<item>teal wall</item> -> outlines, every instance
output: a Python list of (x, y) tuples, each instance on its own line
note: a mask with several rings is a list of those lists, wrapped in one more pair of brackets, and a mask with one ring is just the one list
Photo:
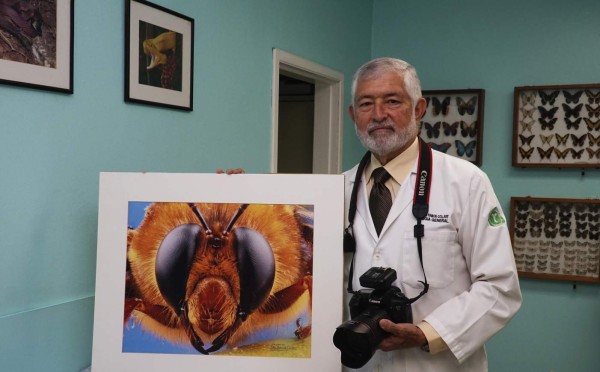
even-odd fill
[(157, 0), (153, 2), (195, 19), (194, 109), (192, 113), (141, 105), (127, 104), (123, 102), (124, 56), (124, 1), (77, 0), (75, 6), (74, 95), (67, 95), (0, 84), (0, 371), (78, 371), (90, 363), (91, 353), (96, 251), (99, 171), (212, 172), (219, 167), (244, 167), (250, 172), (269, 172), (270, 166), (272, 48), (279, 48), (349, 75), (363, 61), (370, 57), (372, 1), (359, 0), (218, 0)]
[[(355, 68), (371, 57), (386, 55), (407, 59), (419, 69), (425, 89), (482, 88), (486, 90), (483, 167), (493, 181), (506, 212), (510, 196), (600, 198), (599, 171), (562, 170), (518, 169), (511, 168), (512, 94), (515, 85), (600, 83), (599, 4), (595, 0), (563, 1), (506, 1), (326, 0), (161, 0), (157, 3), (196, 19), (194, 95), (193, 113), (123, 103), (123, 69), (124, 1), (78, 0), (75, 5), (75, 51), (73, 96), (0, 84), (0, 348), (0, 369), (10, 371), (77, 371), (90, 363), (92, 334), (97, 228), (98, 172), (105, 171), (210, 172), (219, 167), (244, 167), (250, 172), (269, 172), (270, 162), (272, 48), (276, 47), (345, 73), (347, 84)], [(512, 323), (489, 343), (491, 371), (594, 371), (599, 364), (600, 286), (591, 285), (523, 279), (524, 306)], [(362, 153), (349, 118), (345, 119), (343, 168), (353, 165)], [(350, 90), (346, 86), (345, 97), (347, 106)]]
[[(514, 86), (600, 83), (600, 2), (593, 0), (566, 1), (556, 0), (472, 0), (450, 1), (441, 0), (417, 1), (376, 0), (374, 4), (372, 56), (391, 56), (405, 59), (417, 66), (424, 89), (454, 89), (485, 88), (485, 108), (483, 168), (491, 178), (504, 209), (508, 213), (510, 196), (581, 198), (600, 198), (600, 171), (588, 169), (583, 177), (580, 169), (516, 169), (511, 166), (513, 92)], [(524, 298), (523, 307), (512, 322), (488, 344), (490, 371), (598, 371), (600, 363), (600, 284), (577, 284), (576, 289), (569, 282), (521, 279)]]

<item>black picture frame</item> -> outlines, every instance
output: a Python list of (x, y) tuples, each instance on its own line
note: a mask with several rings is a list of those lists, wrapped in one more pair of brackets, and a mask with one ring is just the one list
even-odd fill
[(194, 32), (194, 19), (166, 8), (144, 0), (126, 0), (125, 23), (125, 101), (189, 111), (193, 111)]
[(574, 85), (521, 86), (514, 88), (512, 167), (600, 168), (600, 84), (580, 84)]
[(527, 277), (586, 282), (600, 282), (600, 199), (572, 199), (556, 198), (512, 197), (510, 204), (510, 232), (517, 269), (520, 276)]
[(427, 108), (421, 120), (420, 131), (420, 137), (431, 145), (435, 149), (469, 161), (481, 167), (483, 156), (483, 130), (485, 89), (455, 89), (453, 90), (425, 90), (421, 93), (427, 102)]
[(0, 23), (0, 79), (0, 83), (69, 94), (73, 93), (74, 0), (48, 0), (44, 1), (22, 3), (16, 2), (5, 4), (7, 22)]

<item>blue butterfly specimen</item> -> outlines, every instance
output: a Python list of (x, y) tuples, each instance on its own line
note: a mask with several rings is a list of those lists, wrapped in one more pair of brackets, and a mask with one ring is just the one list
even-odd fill
[(585, 93), (588, 98), (588, 103), (592, 104), (597, 103), (595, 104), (600, 104), (600, 90), (595, 93), (594, 93), (590, 90), (585, 90)]
[(591, 107), (593, 106), (585, 104), (586, 108), (588, 111), (588, 116), (591, 118), (596, 117), (600, 117), (600, 106), (595, 107)]
[(543, 118), (552, 119), (557, 111), (558, 109), (558, 107), (550, 108), (552, 109), (547, 109), (542, 106), (538, 106), (538, 110), (540, 113), (540, 117)]
[(477, 129), (476, 124), (477, 126), (477, 121), (475, 121), (470, 124), (464, 121), (460, 121), (461, 135), (464, 137), (475, 137), (477, 133)]
[(579, 125), (582, 119), (581, 117), (573, 121), (567, 118), (565, 118), (567, 129), (573, 129), (577, 130), (579, 129)]
[(464, 115), (465, 113), (469, 115), (473, 115), (475, 110), (477, 99), (475, 95), (474, 97), (473, 97), (467, 101), (464, 100), (460, 97), (456, 97), (457, 108), (460, 115)]
[(437, 122), (433, 125), (427, 122), (423, 122), (423, 127), (425, 128), (427, 137), (430, 138), (435, 138), (439, 137), (440, 134), (441, 122)]
[(438, 144), (434, 143), (429, 143), (432, 149), (445, 153), (446, 153), (449, 148), (451, 147), (451, 143), (442, 143)]
[(560, 92), (559, 90), (547, 93), (543, 91), (540, 91), (539, 94), (541, 98), (542, 105), (551, 104), (549, 105), (554, 105), (555, 101), (555, 100), (558, 96)]
[(444, 133), (445, 136), (456, 136), (458, 127), (459, 126), (459, 122), (456, 122), (452, 124), (450, 124), (446, 122), (442, 122)]
[(523, 106), (527, 105), (528, 104), (534, 105), (535, 103), (536, 96), (535, 92), (529, 93), (522, 92), (521, 95), (521, 99)]
[(565, 98), (566, 103), (578, 103), (580, 98), (582, 95), (584, 91), (583, 90), (575, 92), (576, 93), (571, 93), (568, 91), (563, 90), (563, 94)]
[(476, 145), (477, 140), (474, 140), (466, 144), (459, 140), (455, 140), (455, 145), (457, 149), (457, 154), (462, 157), (464, 155), (468, 156), (466, 157), (470, 157), (473, 155)]
[(446, 97), (445, 99), (441, 100), (435, 97), (432, 97), (431, 102), (433, 106), (432, 111), (433, 116), (437, 116), (437, 115), (441, 114), (444, 116), (448, 115), (451, 98), (452, 97)]
[(553, 131), (554, 127), (555, 122), (556, 124), (557, 118), (554, 118), (550, 119), (547, 121), (544, 119), (542, 118), (538, 119), (538, 120), (541, 126), (541, 129), (544, 130), (548, 129)]
[(565, 113), (565, 118), (568, 118), (572, 116), (575, 118), (579, 117), (580, 115), (581, 108), (583, 107), (583, 104), (580, 104), (574, 107), (571, 107), (566, 104), (563, 103), (562, 106)]

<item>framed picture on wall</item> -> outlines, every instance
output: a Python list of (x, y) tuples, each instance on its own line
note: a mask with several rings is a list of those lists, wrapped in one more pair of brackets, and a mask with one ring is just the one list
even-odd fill
[(511, 221), (510, 230), (516, 264), (520, 276), (591, 282), (600, 282), (600, 199), (571, 199), (520, 197), (512, 197), (510, 208)]
[(482, 165), (482, 149), (484, 106), (484, 99), (485, 93), (483, 89), (463, 89), (461, 90), (426, 90), (421, 93), (427, 102), (427, 109), (421, 120), (420, 137), (429, 143), (435, 149), (472, 162), (477, 165)]
[(525, 86), (514, 88), (513, 130), (513, 166), (517, 167), (600, 168), (600, 84), (579, 85)]
[(332, 342), (334, 331), (342, 322), (343, 240), (343, 201), (344, 183), (342, 175), (241, 175), (232, 178), (216, 174), (102, 173), (100, 177), (99, 222), (92, 369), (103, 371), (159, 370), (196, 371), (202, 365), (202, 370), (227, 371), (244, 366), (243, 371), (295, 371), (340, 369), (340, 354)]
[(29, 87), (72, 94), (73, 90), (73, 0), (51, 0), (47, 1), (6, 1), (0, 2), (0, 74), (0, 82), (13, 85)]
[(128, 0), (126, 4), (125, 53), (125, 101), (166, 107), (189, 111), (193, 111), (193, 66), (194, 44), (194, 19), (144, 0)]

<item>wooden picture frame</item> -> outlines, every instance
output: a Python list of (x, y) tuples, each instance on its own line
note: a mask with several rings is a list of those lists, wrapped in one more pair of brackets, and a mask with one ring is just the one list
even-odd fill
[(432, 148), (469, 161), (479, 166), (482, 165), (484, 105), (485, 91), (481, 89), (461, 89), (457, 90), (426, 90), (421, 93), (427, 102), (427, 110), (421, 119), (420, 132), (420, 137), (431, 144)]
[(587, 84), (583, 85), (567, 85), (523, 86), (514, 88), (512, 163), (514, 167), (600, 168), (600, 84)]
[[(200, 365), (203, 370), (228, 371), (244, 366), (243, 371), (276, 371), (303, 372), (309, 370), (341, 370), (340, 354), (331, 341), (336, 328), (342, 323), (343, 293), (343, 239), (344, 179), (343, 175), (244, 174), (233, 177), (215, 174), (151, 173), (117, 173), (100, 173), (96, 282), (92, 360), (92, 370), (105, 371), (197, 371)], [(165, 276), (164, 268), (181, 261), (182, 245), (176, 241), (188, 241), (193, 262), (175, 267)], [(157, 246), (144, 240), (155, 234), (129, 224), (139, 219), (140, 212), (146, 228), (158, 227), (161, 243)], [(267, 296), (255, 295), (264, 289), (263, 273), (274, 268), (276, 273)], [(187, 310), (179, 312), (173, 304), (173, 295), (187, 285), (184, 301), (176, 301)], [(199, 309), (199, 303), (212, 310), (205, 317), (184, 315)], [(214, 338), (231, 331), (224, 346), (213, 349)], [(191, 227), (198, 233), (190, 240), (184, 239), (180, 232)], [(266, 301), (275, 306), (267, 313), (258, 310)], [(293, 206), (302, 206), (310, 214), (297, 214)], [(171, 225), (167, 230), (153, 223), (160, 220)], [(265, 258), (273, 254), (274, 264), (264, 265)], [(143, 321), (144, 314), (157, 316), (154, 321)], [(229, 221), (226, 228), (217, 217), (222, 216)], [(197, 331), (193, 337), (188, 332), (191, 323)], [(175, 283), (180, 283), (179, 290), (170, 290)], [(289, 226), (300, 230), (288, 234)], [(278, 302), (282, 294), (288, 305)], [(232, 307), (227, 297), (240, 305)], [(241, 320), (240, 328), (231, 327)], [(240, 212), (242, 204), (248, 204), (247, 208)], [(129, 334), (123, 328), (135, 328)], [(136, 235), (143, 243), (135, 244)], [(141, 321), (130, 324), (132, 317)], [(147, 202), (155, 206), (146, 209)], [(308, 302), (310, 313), (305, 310)]]
[(74, 0), (50, 0), (34, 2), (14, 2), (4, 5), (6, 22), (0, 23), (0, 66), (0, 83), (46, 90), (69, 94), (73, 94), (73, 58)]
[(165, 107), (188, 111), (193, 111), (194, 19), (150, 2), (142, 0), (127, 0), (125, 15), (125, 101)]
[(517, 268), (520, 276), (527, 277), (555, 279), (585, 282), (600, 282), (600, 199), (572, 199), (521, 197), (512, 197), (510, 203), (510, 231)]

